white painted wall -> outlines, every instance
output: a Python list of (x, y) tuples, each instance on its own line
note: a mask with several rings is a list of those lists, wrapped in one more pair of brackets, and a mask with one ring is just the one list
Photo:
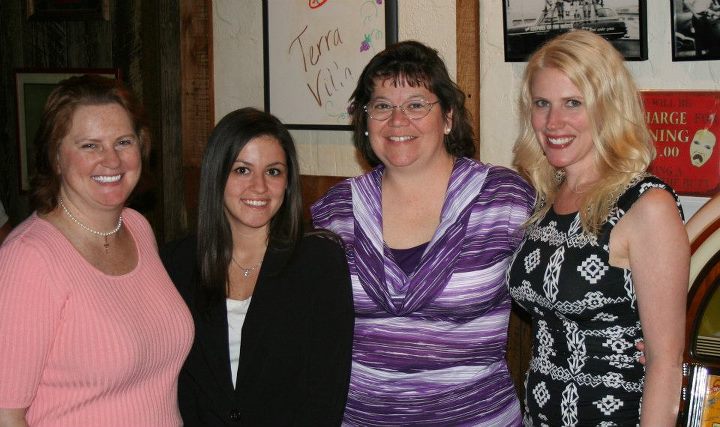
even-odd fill
[[(260, 0), (213, 0), (215, 101), (216, 121), (230, 111), (243, 106), (263, 107), (262, 9)], [(517, 133), (515, 101), (525, 63), (504, 63), (503, 46), (502, 2), (495, 0), (479, 0), (480, 4), (481, 106), (480, 123), (481, 159), (489, 163), (510, 166), (512, 161), (512, 146)], [(641, 89), (720, 89), (720, 61), (671, 62), (670, 9), (666, 2), (652, 0), (648, 6), (649, 61), (627, 62)], [(438, 49), (445, 60), (452, 75), (456, 74), (455, 0), (399, 0), (399, 39), (417, 39)], [(351, 176), (361, 172), (349, 132), (319, 131), (293, 131), (301, 155), (302, 174)]]

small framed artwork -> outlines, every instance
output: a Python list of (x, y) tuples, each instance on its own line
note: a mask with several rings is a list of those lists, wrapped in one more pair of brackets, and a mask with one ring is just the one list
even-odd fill
[(673, 61), (720, 60), (720, 0), (671, 0), (672, 26), (672, 55)]
[(264, 44), (265, 110), (275, 115), (291, 129), (312, 129), (349, 130), (349, 99), (356, 85), (357, 80), (365, 66), (375, 54), (383, 50), (386, 45), (397, 41), (397, 0), (347, 0), (339, 1), (317, 0), (263, 0)]
[(685, 422), (683, 425), (690, 427), (720, 427), (720, 369), (702, 365), (688, 364), (684, 368), (688, 381), (685, 393), (686, 397), (685, 405)]
[(40, 122), (45, 103), (49, 95), (59, 82), (70, 77), (85, 74), (96, 74), (116, 79), (120, 78), (119, 69), (55, 69), (51, 70), (37, 69), (16, 69), (15, 73), (17, 108), (17, 127), (19, 162), (20, 186), (21, 193), (30, 189), (30, 178), (33, 174), (35, 150), (34, 143), (35, 134)]
[(109, 20), (109, 0), (26, 0), (27, 4), (27, 15), (28, 19), (37, 20), (50, 20), (67, 21), (90, 20)]
[(647, 60), (646, 0), (503, 0), (505, 62), (524, 62), (542, 44), (560, 34), (577, 29), (589, 30), (602, 36), (611, 42), (623, 55), (626, 60)]
[(646, 112), (646, 123), (654, 141), (657, 154), (656, 158), (650, 166), (650, 172), (662, 179), (680, 195), (710, 197), (720, 192), (720, 147), (716, 147), (717, 139), (720, 134), (720, 91), (704, 91), (642, 90), (641, 94)]

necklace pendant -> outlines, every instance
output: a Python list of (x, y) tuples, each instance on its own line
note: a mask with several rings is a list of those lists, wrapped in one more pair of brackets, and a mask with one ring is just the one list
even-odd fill
[(249, 277), (251, 270), (249, 269), (243, 269), (243, 275), (245, 278)]
[(108, 236), (104, 236), (104, 244), (103, 244), (105, 251), (106, 254), (109, 254), (109, 245), (110, 247), (108, 240)]

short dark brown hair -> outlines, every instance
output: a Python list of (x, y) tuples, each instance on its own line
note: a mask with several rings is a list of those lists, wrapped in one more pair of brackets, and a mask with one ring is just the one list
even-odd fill
[(465, 95), (451, 79), (444, 63), (435, 50), (419, 42), (410, 40), (393, 44), (373, 57), (364, 69), (358, 80), (358, 84), (350, 98), (351, 122), (354, 132), (353, 140), (356, 147), (365, 160), (373, 167), (381, 163), (373, 151), (366, 135), (368, 117), (363, 108), (370, 100), (377, 82), (388, 80), (397, 85), (404, 82), (413, 87), (422, 85), (438, 97), (442, 111), (446, 117), (452, 111), (452, 124), (450, 133), (444, 139), (445, 150), (451, 155), (459, 157), (473, 157), (475, 150), (474, 137), (469, 113), (465, 106)]
[(92, 105), (118, 104), (127, 111), (134, 130), (139, 139), (142, 157), (144, 161), (148, 158), (151, 143), (149, 129), (144, 109), (135, 96), (121, 81), (96, 75), (82, 75), (63, 80), (50, 94), (44, 108), (41, 121), (34, 140), (35, 150), (36, 173), (32, 179), (32, 204), (41, 213), (48, 213), (56, 207), (60, 186), (60, 178), (55, 167), (59, 145), (70, 129), (73, 116), (78, 107)]

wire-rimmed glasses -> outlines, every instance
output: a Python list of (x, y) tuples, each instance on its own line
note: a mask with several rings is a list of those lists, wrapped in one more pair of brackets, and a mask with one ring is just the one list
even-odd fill
[(394, 105), (384, 100), (371, 101), (363, 107), (364, 110), (372, 119), (380, 121), (386, 120), (391, 117), (393, 110), (397, 108), (405, 114), (409, 119), (416, 120), (426, 117), (430, 112), (435, 104), (439, 103), (441, 101), (429, 102), (423, 99), (419, 99), (415, 100), (410, 100), (400, 105)]

